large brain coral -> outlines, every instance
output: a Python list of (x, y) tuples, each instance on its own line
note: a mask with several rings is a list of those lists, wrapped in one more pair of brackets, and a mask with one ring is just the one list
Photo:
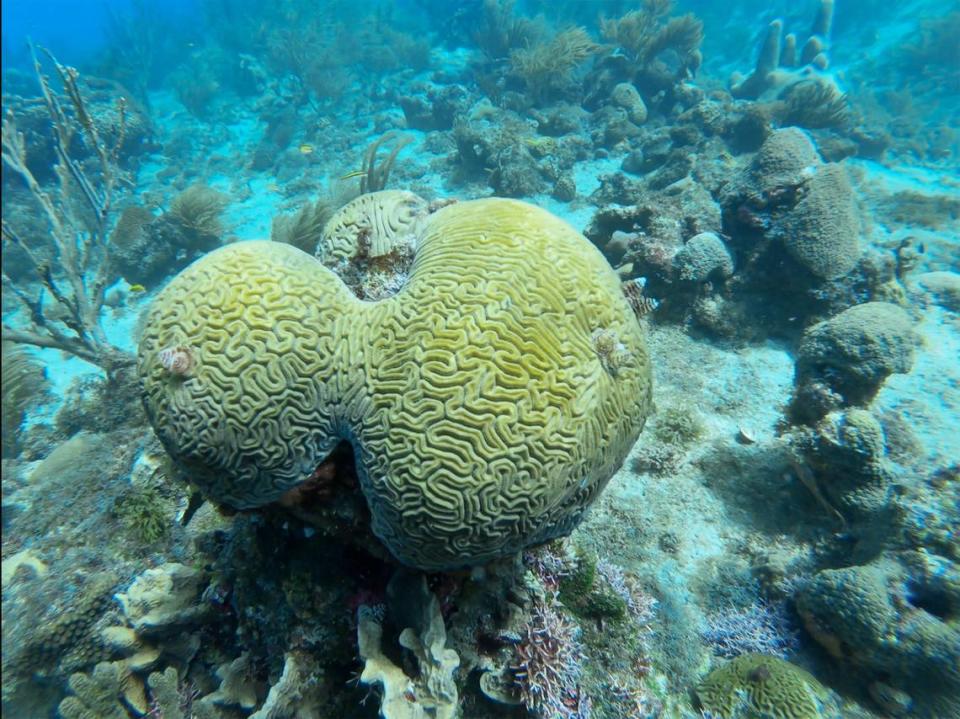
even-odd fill
[(267, 242), (242, 242), (212, 252), (184, 271), (160, 294), (149, 312), (138, 355), (147, 413), (168, 451), (211, 498), (238, 509), (271, 503), (305, 480), (341, 439), (352, 443), (375, 532), (400, 561), (428, 570), (476, 564), (569, 532), (618, 467), (641, 430), (650, 405), (650, 366), (642, 331), (619, 287), (618, 279), (597, 250), (570, 226), (546, 212), (516, 200), (488, 199), (449, 205), (429, 217), (418, 234), (415, 260), (407, 283), (397, 295), (375, 302), (361, 302), (328, 268), (291, 246)]

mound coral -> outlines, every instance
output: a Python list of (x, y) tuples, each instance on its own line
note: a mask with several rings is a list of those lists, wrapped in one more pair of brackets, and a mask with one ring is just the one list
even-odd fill
[[(416, 234), (416, 258), (403, 291), (377, 302), (361, 302), (331, 271), (294, 247), (272, 242), (240, 242), (210, 253), (179, 275), (157, 298), (147, 317), (139, 352), (139, 369), (148, 416), (166, 449), (210, 498), (235, 508), (253, 508), (274, 502), (306, 480), (341, 440), (351, 441), (375, 533), (402, 563), (436, 570), (478, 564), (570, 532), (622, 462), (642, 427), (650, 407), (650, 365), (642, 331), (613, 273), (597, 249), (568, 225), (544, 211), (516, 200), (490, 199), (452, 204), (431, 215)], [(170, 377), (159, 355), (170, 346), (188, 347), (195, 362), (190, 377)], [(598, 329), (611, 334), (622, 348), (615, 373), (606, 368), (592, 338)]]
[(749, 170), (750, 183), (761, 193), (768, 194), (775, 192), (779, 188), (799, 185), (807, 169), (822, 164), (816, 148), (808, 134), (797, 128), (785, 128), (774, 132), (764, 141), (751, 163)]
[(707, 281), (712, 275), (723, 279), (733, 275), (734, 267), (733, 259), (729, 250), (723, 242), (714, 232), (704, 232), (696, 235), (688, 240), (675, 256), (673, 260), (673, 266), (679, 278), (684, 281), (701, 282)]
[(754, 717), (763, 717), (771, 719), (826, 719), (840, 716), (828, 691), (811, 675), (802, 669), (778, 657), (760, 654), (745, 654), (712, 671), (696, 688), (696, 696), (703, 710), (718, 719), (750, 719)]
[(816, 169), (804, 185), (804, 195), (784, 219), (781, 233), (785, 248), (796, 260), (819, 278), (834, 279), (843, 276), (853, 269), (860, 257), (859, 237), (860, 226), (852, 189), (845, 170), (841, 165), (830, 163)]
[(832, 505), (836, 506), (844, 516), (853, 519), (876, 519), (879, 512), (887, 508), (892, 498), (893, 472), (886, 459), (886, 439), (880, 422), (868, 411), (852, 408), (845, 411), (829, 413), (812, 431), (801, 433), (794, 444), (809, 465), (821, 479), (825, 493)]
[(755, 232), (759, 230), (770, 239), (776, 239), (790, 257), (816, 280), (834, 280), (847, 274), (857, 265), (861, 255), (859, 237), (861, 229), (854, 193), (844, 167), (836, 163), (823, 163), (813, 143), (805, 132), (795, 127), (774, 131), (764, 142), (749, 165), (731, 185), (731, 192), (724, 201), (726, 215), (741, 229)]
[(810, 394), (807, 390), (813, 385), (821, 385), (841, 397), (843, 404), (868, 404), (890, 374), (909, 372), (913, 364), (916, 339), (909, 315), (897, 305), (881, 302), (870, 302), (849, 308), (832, 318), (812, 326), (804, 333), (799, 349), (796, 368), (797, 397), (794, 409), (803, 413), (804, 397)]
[(907, 552), (897, 557), (883, 556), (867, 565), (820, 571), (802, 590), (797, 601), (797, 609), (808, 631), (831, 655), (848, 664), (866, 669), (866, 678), (885, 677), (884, 683), (900, 692), (910, 692), (902, 703), (916, 702), (911, 717), (954, 717), (960, 702), (960, 633), (957, 626), (960, 609), (960, 570), (956, 564), (928, 552)]

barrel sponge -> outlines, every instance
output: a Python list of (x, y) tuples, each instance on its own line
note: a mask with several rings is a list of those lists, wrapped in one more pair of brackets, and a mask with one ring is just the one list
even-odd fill
[(857, 263), (860, 257), (859, 235), (860, 225), (852, 188), (845, 169), (839, 164), (832, 163), (818, 167), (804, 184), (802, 198), (783, 219), (781, 229), (784, 245), (790, 255), (814, 275), (822, 279), (835, 279), (846, 275)]
[[(266, 242), (237, 243), (208, 254), (174, 279), (150, 308), (139, 350), (139, 366), (149, 418), (168, 451), (211, 498), (237, 508), (253, 508), (274, 501), (307, 478), (341, 439), (351, 441), (375, 532), (400, 561), (424, 569), (444, 569), (481, 563), (570, 532), (623, 460), (641, 430), (650, 407), (651, 371), (643, 333), (620, 289), (618, 278), (592, 244), (561, 220), (533, 206), (514, 200), (486, 199), (450, 205), (429, 216), (418, 230), (416, 254), (408, 282), (399, 293), (374, 303), (357, 300), (331, 271), (292, 246)], [(190, 358), (171, 372), (167, 351), (172, 347)]]
[(759, 654), (744, 654), (710, 672), (695, 690), (701, 709), (710, 716), (720, 719), (751, 719), (758, 716), (773, 719), (826, 719), (840, 716), (836, 704), (827, 689), (811, 675), (799, 667), (775, 656)]

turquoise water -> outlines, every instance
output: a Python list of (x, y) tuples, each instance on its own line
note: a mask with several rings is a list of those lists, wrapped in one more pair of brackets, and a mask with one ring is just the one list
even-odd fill
[(960, 3), (945, 3), (569, 2), (181, 1), (174, 3), (11, 2), (3, 5), (3, 711), (8, 717), (541, 718), (960, 717), (960, 251)]

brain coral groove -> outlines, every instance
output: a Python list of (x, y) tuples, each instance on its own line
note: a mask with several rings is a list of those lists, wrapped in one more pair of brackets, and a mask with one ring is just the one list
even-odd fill
[[(239, 509), (271, 503), (307, 477), (342, 438), (353, 445), (375, 532), (401, 562), (429, 570), (477, 564), (569, 532), (619, 466), (642, 428), (651, 401), (650, 365), (641, 329), (619, 287), (618, 279), (597, 250), (571, 227), (543, 210), (514, 200), (486, 199), (449, 205), (430, 216), (419, 231), (416, 255), (407, 284), (397, 295), (375, 302), (361, 302), (328, 268), (290, 245), (267, 242), (240, 242), (208, 254), (177, 276), (151, 306), (140, 346), (139, 367), (148, 415), (168, 451), (211, 498)], [(613, 374), (605, 368), (591, 338), (597, 328), (613, 332), (628, 358)], [(186, 347), (194, 361), (190, 377), (173, 377), (159, 364), (158, 353), (168, 347)]]

